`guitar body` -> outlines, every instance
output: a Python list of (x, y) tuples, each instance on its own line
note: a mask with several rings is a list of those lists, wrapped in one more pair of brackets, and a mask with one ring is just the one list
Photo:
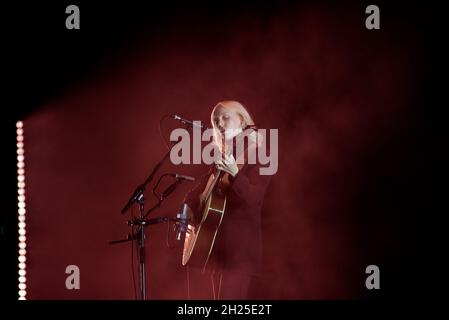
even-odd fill
[[(212, 253), (217, 235), (225, 213), (226, 205), (226, 192), (230, 185), (230, 178), (229, 174), (221, 170), (217, 169), (210, 177), (206, 187), (202, 194), (202, 199), (205, 199), (203, 205), (204, 209), (201, 221), (197, 226), (189, 224), (186, 233), (183, 251), (182, 264), (201, 268), (203, 273), (206, 271), (209, 259)], [(241, 156), (245, 160), (242, 162), (237, 162), (237, 166), (240, 170), (247, 161), (247, 154), (249, 150), (255, 151), (257, 145), (253, 143), (252, 145), (245, 149)], [(222, 142), (223, 150), (225, 149), (224, 139)]]
[[(212, 189), (211, 193), (206, 199), (204, 207), (202, 219), (199, 225), (195, 226), (189, 223), (185, 236), (183, 253), (182, 264), (201, 268), (203, 273), (205, 272), (210, 257), (212, 253), (216, 237), (224, 215), (226, 206), (226, 195), (220, 187)], [(221, 175), (219, 173), (217, 181)]]

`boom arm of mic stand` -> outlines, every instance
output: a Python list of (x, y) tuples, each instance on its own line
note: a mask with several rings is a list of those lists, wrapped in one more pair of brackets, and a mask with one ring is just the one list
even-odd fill
[(121, 214), (125, 214), (129, 209), (133, 203), (134, 203), (141, 197), (143, 197), (143, 193), (145, 190), (148, 183), (151, 182), (154, 177), (156, 173), (169, 156), (171, 152), (171, 150), (178, 142), (177, 143), (172, 145), (168, 151), (164, 156), (156, 165), (153, 169), (149, 176), (147, 178), (144, 183), (137, 187), (133, 194), (128, 201), (121, 211)]
[[(133, 225), (138, 224), (146, 226), (149, 225), (162, 223), (168, 221), (179, 221), (179, 219), (167, 216), (162, 216), (154, 218), (147, 220), (143, 220), (141, 223), (140, 220), (134, 220), (128, 221), (128, 225)], [(138, 232), (133, 234), (128, 234), (126, 239), (122, 239), (118, 240), (110, 241), (109, 244), (116, 244), (126, 242), (133, 240), (137, 240), (138, 238), (139, 234)]]
[(133, 194), (121, 211), (121, 214), (125, 214), (134, 202), (136, 202), (140, 196), (143, 196), (143, 193), (148, 183), (151, 182), (154, 177), (156, 173), (169, 156), (171, 151), (171, 148), (164, 156), (156, 165), (153, 169), (151, 173), (147, 178), (143, 184), (137, 187)]

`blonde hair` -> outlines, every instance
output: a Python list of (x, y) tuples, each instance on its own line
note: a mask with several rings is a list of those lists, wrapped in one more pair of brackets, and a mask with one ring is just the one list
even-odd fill
[[(211, 113), (211, 123), (213, 127), (214, 131), (214, 143), (221, 149), (221, 145), (219, 131), (216, 124), (214, 120), (214, 114), (218, 108), (222, 108), (233, 111), (241, 117), (242, 121), (242, 131), (244, 132), (248, 126), (255, 126), (255, 123), (247, 110), (240, 102), (236, 101), (229, 100), (227, 101), (222, 101), (218, 103), (213, 109)], [(248, 134), (249, 139), (256, 143), (259, 147), (262, 141), (260, 134), (253, 131)]]

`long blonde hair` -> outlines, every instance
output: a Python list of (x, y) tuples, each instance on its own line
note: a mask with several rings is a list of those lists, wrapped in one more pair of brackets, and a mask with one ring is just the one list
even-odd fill
[[(255, 123), (247, 110), (241, 103), (237, 101), (228, 100), (226, 101), (222, 101), (218, 103), (213, 109), (211, 113), (211, 123), (213, 127), (214, 133), (213, 131), (213, 136), (214, 143), (218, 146), (221, 152), (222, 147), (220, 139), (220, 132), (214, 120), (214, 114), (218, 108), (222, 108), (233, 111), (241, 117), (242, 121), (242, 131), (245, 132), (245, 129), (255, 127)], [(259, 147), (262, 141), (260, 133), (253, 131), (248, 134), (249, 139), (256, 143)], [(238, 134), (241, 135), (242, 133)]]

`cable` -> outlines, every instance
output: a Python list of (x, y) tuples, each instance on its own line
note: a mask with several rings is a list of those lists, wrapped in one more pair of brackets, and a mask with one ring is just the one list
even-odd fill
[(171, 249), (178, 247), (175, 245), (170, 245), (169, 240), (170, 225), (170, 221), (168, 219), (167, 224), (166, 241), (166, 246)]
[(165, 114), (159, 121), (159, 132), (162, 139), (168, 150), (170, 150), (171, 149), (170, 144), (170, 143), (166, 141), (162, 132), (162, 123), (165, 118), (170, 117), (170, 115), (169, 114)]
[(221, 300), (220, 295), (221, 297), (222, 283), (222, 279), (223, 273), (220, 272), (220, 274), (219, 283), (217, 297), (218, 295), (218, 300)]
[(187, 264), (186, 268), (187, 282), (187, 299), (190, 300), (191, 300), (190, 295), (190, 281), (189, 277), (190, 279), (189, 271), (189, 267)]
[[(131, 233), (132, 237), (131, 242), (131, 264), (132, 272), (133, 286), (134, 290), (135, 300), (137, 300), (137, 295), (135, 279), (134, 257), (134, 236), (133, 238), (134, 232), (134, 226), (131, 226)], [(134, 218), (133, 211), (133, 207), (131, 207), (131, 216), (133, 220)]]
[(216, 297), (215, 288), (214, 279), (214, 275), (213, 272), (210, 276), (212, 286), (213, 300), (217, 300)]

